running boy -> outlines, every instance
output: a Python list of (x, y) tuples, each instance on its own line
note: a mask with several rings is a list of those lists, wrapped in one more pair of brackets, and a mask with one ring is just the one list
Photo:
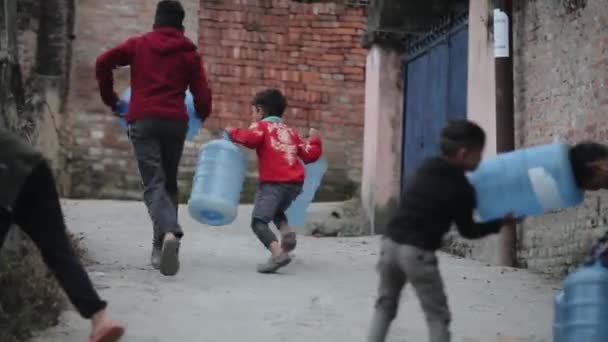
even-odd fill
[(89, 342), (116, 342), (124, 333), (124, 327), (109, 319), (106, 313), (106, 302), (100, 299), (91, 282), (87, 273), (79, 261), (69, 241), (53, 174), (43, 155), (26, 142), (0, 127), (0, 248), (12, 224), (19, 226), (32, 240), (40, 251), (45, 263), (55, 276), (71, 302), (83, 318), (91, 320), (92, 325)]
[[(262, 243), (271, 253), (270, 259), (264, 264), (258, 265), (258, 272), (263, 273), (273, 273), (290, 263), (291, 259), (288, 253), (296, 248), (296, 234), (289, 228), (285, 212), (290, 205), (301, 192), (305, 176), (305, 169), (300, 160), (305, 163), (315, 162), (320, 156), (322, 152), (322, 144), (314, 129), (310, 129), (310, 137), (308, 141), (302, 141), (297, 132), (282, 122), (282, 117), (287, 104), (284, 95), (277, 89), (268, 89), (257, 94), (253, 101), (253, 114), (257, 121), (260, 116), (262, 120), (251, 125), (248, 129), (232, 128), (226, 129), (233, 141), (252, 149), (256, 149), (258, 158), (259, 180), (259, 185), (256, 193), (251, 226), (254, 232)], [(282, 235), (281, 244), (268, 226), (272, 220)]]
[(197, 47), (185, 36), (183, 22), (185, 13), (180, 1), (164, 0), (157, 3), (154, 27), (152, 32), (128, 40), (98, 57), (96, 65), (96, 72), (100, 93), (104, 103), (115, 111), (122, 106), (113, 88), (113, 71), (116, 67), (130, 65), (132, 96), (126, 120), (129, 124), (129, 137), (133, 147), (144, 189), (144, 200), (153, 224), (153, 243), (150, 263), (164, 275), (173, 276), (179, 271), (178, 251), (183, 232), (178, 222), (178, 168), (182, 154), (188, 125), (188, 117), (184, 102), (185, 92), (189, 88), (193, 96), (195, 109), (202, 121), (211, 113), (211, 95)]
[(465, 176), (465, 172), (476, 169), (480, 161), (485, 142), (485, 134), (479, 126), (471, 122), (464, 120), (449, 123), (442, 131), (440, 144), (442, 156), (428, 159), (420, 166), (406, 186), (399, 210), (388, 224), (381, 246), (381, 253), (377, 267), (380, 277), (378, 296), (368, 338), (368, 342), (381, 342), (385, 340), (390, 324), (396, 316), (401, 292), (406, 282), (410, 282), (415, 289), (426, 317), (431, 342), (448, 342), (450, 338), (449, 326), (451, 318), (443, 283), (439, 270), (437, 257), (435, 253), (440, 247), (443, 237), (449, 230), (452, 223), (456, 223), (459, 232), (464, 238), (475, 239), (499, 232), (506, 219), (482, 224), (473, 222), (473, 211), (476, 206), (474, 190)]

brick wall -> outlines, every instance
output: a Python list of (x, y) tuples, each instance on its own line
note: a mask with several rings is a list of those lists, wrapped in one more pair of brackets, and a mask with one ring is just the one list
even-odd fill
[(306, 4), (294, 1), (241, 1), (233, 0), (215, 1), (201, 0), (200, 39), (214, 97), (214, 117), (207, 126), (217, 129), (228, 124), (246, 126), (250, 123), (250, 102), (255, 92), (268, 87), (280, 88), (288, 98), (289, 107), (285, 115), (286, 122), (305, 133), (308, 127), (320, 128), (329, 165), (320, 199), (336, 200), (348, 197), (352, 191), (355, 183), (359, 184), (362, 156), (365, 67), (367, 50), (360, 48), (360, 39), (366, 22), (365, 7), (326, 3)]
[[(608, 7), (603, 0), (588, 0), (586, 8), (566, 13), (561, 1), (521, 1), (516, 9), (514, 26), (515, 66), (516, 136), (519, 147), (552, 142), (556, 137), (572, 142), (590, 139), (608, 143), (608, 93), (605, 87), (608, 71)], [(529, 218), (520, 230), (519, 259), (524, 266), (540, 271), (560, 275), (580, 261), (593, 238), (604, 232), (608, 226), (608, 197), (600, 194), (589, 194), (583, 206), (578, 208), (553, 213), (540, 218)]]
[[(364, 70), (366, 51), (358, 47), (365, 20), (364, 8), (331, 4), (304, 4), (288, 1), (217, 1), (183, 0), (187, 13), (186, 34), (196, 42), (200, 31), (200, 46), (214, 96), (214, 112), (196, 141), (187, 143), (181, 167), (180, 184), (183, 190), (189, 190), (198, 147), (206, 140), (219, 134), (219, 129), (228, 124), (248, 125), (250, 119), (249, 104), (254, 93), (265, 87), (278, 87), (287, 93), (289, 103), (287, 121), (302, 131), (309, 126), (319, 127), (326, 142), (326, 154), (330, 167), (322, 194), (325, 199), (340, 199), (353, 189), (360, 176), (363, 112)], [(70, 121), (64, 129), (72, 131), (72, 149), (69, 157), (71, 178), (70, 196), (75, 197), (122, 198), (140, 199), (141, 195), (139, 180), (131, 150), (126, 137), (99, 98), (94, 72), (94, 60), (103, 51), (121, 42), (132, 35), (146, 32), (152, 25), (156, 1), (145, 0), (110, 1), (80, 0), (77, 9), (77, 36), (74, 46), (74, 57), (70, 98)], [(117, 90), (122, 91), (128, 84), (128, 68), (115, 71)], [(250, 175), (246, 184), (246, 197), (250, 199), (255, 177), (255, 166), (252, 162)], [(183, 199), (190, 191), (182, 191)]]

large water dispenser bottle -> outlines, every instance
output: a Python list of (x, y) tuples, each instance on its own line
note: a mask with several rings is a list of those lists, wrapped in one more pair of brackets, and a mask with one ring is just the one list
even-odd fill
[(564, 294), (561, 313), (561, 325), (558, 342), (603, 342), (608, 341), (608, 270), (602, 261), (595, 261), (586, 264), (568, 276), (563, 282)]
[(583, 201), (583, 191), (576, 186), (569, 157), (569, 145), (561, 143), (555, 143), (527, 148), (501, 154), (493, 158), (483, 160), (478, 169), (467, 176), (475, 189), (477, 200), (477, 211), (481, 221), (486, 221), (501, 218), (510, 213), (518, 217), (542, 215), (548, 211), (575, 206)]
[(553, 342), (562, 342), (562, 328), (564, 295), (564, 291), (560, 290), (554, 297), (554, 310), (553, 335)]
[(321, 183), (323, 177), (328, 167), (327, 161), (322, 157), (315, 162), (305, 165), (306, 174), (302, 192), (293, 202), (286, 212), (287, 219), (291, 228), (301, 229), (305, 228), (307, 210), (315, 195)]
[[(202, 123), (197, 114), (194, 106), (193, 97), (190, 91), (188, 89), (185, 94), (185, 102), (187, 113), (189, 117), (187, 136), (187, 139), (190, 140), (194, 138), (198, 133)], [(121, 98), (124, 102), (124, 106), (118, 108), (118, 112), (123, 115), (119, 120), (119, 124), (122, 128), (126, 130), (128, 125), (125, 118), (128, 112), (129, 108), (131, 93), (131, 89), (129, 86), (122, 94)]]
[(230, 141), (228, 136), (225, 132), (223, 138), (210, 141), (200, 149), (190, 197), (188, 204), (189, 213), (198, 222), (214, 226), (220, 226), (230, 224), (237, 216), (239, 203), (246, 172), (247, 160), (240, 148)]

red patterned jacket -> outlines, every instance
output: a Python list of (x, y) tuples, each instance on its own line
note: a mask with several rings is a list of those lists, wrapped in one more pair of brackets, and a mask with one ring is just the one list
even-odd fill
[(302, 140), (294, 129), (289, 127), (276, 117), (269, 117), (251, 125), (248, 129), (236, 128), (228, 132), (233, 142), (237, 143), (252, 149), (256, 149), (258, 160), (259, 178), (261, 182), (294, 183), (304, 183), (305, 169), (303, 163), (312, 163), (318, 160), (322, 153), (322, 146), (321, 139), (315, 136), (306, 141)]

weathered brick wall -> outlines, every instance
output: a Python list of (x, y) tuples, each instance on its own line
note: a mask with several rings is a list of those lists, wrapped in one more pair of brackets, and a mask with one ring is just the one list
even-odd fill
[[(514, 26), (515, 66), (516, 136), (519, 147), (552, 142), (556, 137), (572, 142), (589, 139), (608, 143), (608, 124), (606, 80), (608, 76), (608, 8), (604, 0), (589, 0), (586, 7), (570, 13), (565, 11), (561, 1), (520, 1), (516, 9)], [(560, 275), (580, 261), (593, 238), (604, 232), (608, 226), (608, 197), (600, 194), (589, 194), (584, 204), (579, 208), (557, 212), (540, 218), (529, 218), (520, 230), (519, 259), (524, 266), (543, 272)]]
[[(363, 8), (331, 4), (304, 4), (288, 1), (234, 1), (188, 0), (181, 2), (188, 8), (186, 28), (188, 36), (196, 42), (200, 24), (200, 47), (214, 95), (214, 112), (196, 141), (187, 143), (181, 169), (180, 182), (182, 189), (189, 190), (198, 147), (228, 124), (248, 125), (250, 118), (250, 103), (253, 93), (265, 87), (278, 87), (287, 93), (289, 103), (287, 121), (303, 131), (309, 126), (319, 127), (326, 142), (326, 154), (330, 167), (324, 187), (324, 199), (343, 199), (342, 193), (351, 192), (360, 176), (363, 112), (364, 72), (366, 51), (359, 47), (359, 39), (366, 21)], [(99, 53), (133, 35), (146, 32), (152, 25), (156, 1), (134, 0), (130, 2), (81, 0), (77, 8), (77, 35), (75, 44), (70, 103), (71, 122), (64, 128), (72, 132), (73, 141), (70, 155), (71, 197), (141, 198), (140, 184), (131, 150), (126, 137), (99, 98), (94, 72), (94, 62)], [(115, 71), (117, 89), (122, 91), (128, 84), (128, 68)], [(252, 161), (245, 197), (250, 198), (255, 178), (255, 166)], [(182, 191), (184, 197), (189, 191)]]
[(306, 4), (294, 1), (279, 0), (273, 1), (242, 1), (232, 0), (216, 1), (202, 0), (200, 37), (211, 85), (214, 92), (214, 117), (207, 126), (217, 129), (228, 124), (246, 126), (251, 122), (250, 105), (252, 97), (257, 91), (269, 87), (279, 88), (287, 95), (289, 105), (285, 118), (287, 123), (297, 128), (304, 134), (308, 127), (320, 128), (329, 167), (319, 199), (336, 200), (348, 197), (360, 179), (362, 155), (365, 67), (367, 50), (360, 48), (360, 38), (366, 22), (365, 7), (326, 3)]

